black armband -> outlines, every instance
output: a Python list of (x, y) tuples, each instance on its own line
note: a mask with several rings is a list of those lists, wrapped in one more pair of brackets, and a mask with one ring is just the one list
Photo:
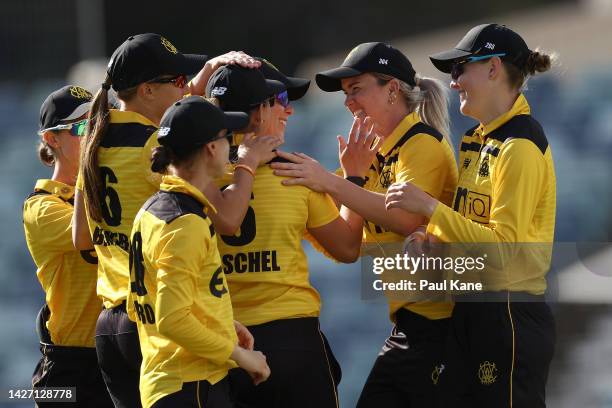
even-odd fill
[(366, 180), (364, 177), (350, 176), (346, 176), (345, 179), (361, 187), (364, 187)]

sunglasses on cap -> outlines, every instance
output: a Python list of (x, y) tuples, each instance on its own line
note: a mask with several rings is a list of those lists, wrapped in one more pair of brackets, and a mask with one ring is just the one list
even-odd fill
[(505, 53), (499, 53), (497, 54), (492, 54), (480, 56), (471, 56), (465, 59), (460, 61), (453, 64), (451, 70), (451, 78), (455, 81), (464, 73), (464, 69), (465, 64), (478, 61), (483, 61), (495, 57), (502, 57), (506, 55)]
[(51, 128), (45, 129), (38, 133), (42, 135), (45, 131), (52, 131), (69, 130), (71, 135), (77, 137), (84, 136), (86, 132), (88, 121), (88, 119), (83, 119), (83, 120), (76, 122), (65, 124), (61, 124)]
[(153, 79), (149, 81), (146, 82), (151, 83), (171, 83), (175, 86), (181, 89), (185, 87), (188, 81), (187, 82), (187, 77), (184, 75), (177, 75), (179, 76), (169, 77), (162, 77)]
[(275, 102), (278, 101), (278, 102), (283, 108), (287, 108), (289, 106), (290, 102), (287, 90), (275, 95), (274, 97), (270, 98), (270, 106), (274, 106)]

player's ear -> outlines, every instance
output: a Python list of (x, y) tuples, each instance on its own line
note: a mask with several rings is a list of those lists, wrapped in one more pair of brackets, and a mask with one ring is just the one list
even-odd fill
[(53, 148), (57, 148), (59, 143), (56, 137), (56, 136), (55, 132), (51, 131), (47, 131), (42, 134), (42, 137), (43, 141)]

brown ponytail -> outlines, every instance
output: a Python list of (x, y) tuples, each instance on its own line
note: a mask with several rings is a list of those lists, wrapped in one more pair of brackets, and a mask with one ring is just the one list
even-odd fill
[(509, 62), (503, 62), (504, 66), (508, 75), (508, 81), (512, 89), (518, 89), (520, 93), (525, 89), (527, 81), (530, 76), (550, 70), (552, 66), (556, 61), (557, 57), (554, 53), (550, 54), (544, 53), (541, 49), (536, 49), (530, 53), (523, 66), (519, 67)]
[(84, 180), (85, 203), (90, 217), (94, 220), (99, 222), (102, 220), (101, 199), (103, 196), (103, 181), (101, 178), (98, 159), (98, 149), (104, 136), (107, 132), (109, 121), (108, 96), (108, 90), (110, 87), (110, 78), (107, 74), (102, 87), (96, 94), (92, 102), (89, 114), (89, 121), (87, 131), (87, 136), (83, 139), (81, 151), (81, 163), (83, 182)]
[(528, 75), (533, 75), (537, 72), (546, 72), (551, 68), (551, 64), (553, 57), (547, 54), (541, 53), (537, 49), (531, 53), (528, 58), (525, 65), (525, 70)]
[(38, 147), (38, 153), (40, 161), (46, 166), (53, 167), (55, 164), (56, 159), (55, 158), (54, 152), (51, 146), (43, 140), (40, 140)]

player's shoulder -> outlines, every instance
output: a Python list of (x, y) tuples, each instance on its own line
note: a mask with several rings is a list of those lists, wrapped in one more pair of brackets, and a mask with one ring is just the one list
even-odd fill
[(519, 141), (528, 141), (534, 144), (540, 151), (543, 155), (545, 153), (549, 146), (547, 138), (542, 127), (539, 122), (530, 115), (516, 115), (497, 129), (490, 133), (489, 137), (502, 143), (502, 148), (509, 143), (513, 142), (516, 143)]

